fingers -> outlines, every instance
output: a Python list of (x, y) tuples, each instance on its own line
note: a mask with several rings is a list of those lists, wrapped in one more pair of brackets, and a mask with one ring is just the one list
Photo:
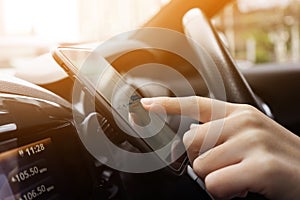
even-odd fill
[(245, 157), (245, 153), (243, 150), (243, 146), (244, 144), (239, 142), (239, 141), (232, 139), (231, 139), (226, 142), (198, 156), (193, 162), (193, 168), (196, 173), (197, 174), (202, 178), (204, 178), (209, 174), (215, 171), (226, 167), (232, 165), (234, 165), (241, 162)]
[(226, 137), (225, 134), (221, 134), (222, 132), (224, 120), (220, 119), (212, 122), (209, 122), (205, 124), (197, 125), (193, 125), (190, 130), (185, 133), (183, 137), (183, 142), (187, 151), (190, 162), (192, 163), (196, 157), (217, 145), (223, 143)]
[[(231, 104), (200, 97), (195, 97), (173, 98), (162, 97), (158, 98), (142, 99), (141, 101), (145, 109), (157, 112), (163, 111), (170, 114), (181, 114), (199, 120), (205, 124), (195, 125), (183, 136), (183, 141), (194, 170), (200, 177), (205, 179), (206, 187), (211, 194), (218, 199), (229, 199), (237, 196), (242, 197), (247, 195), (247, 192), (251, 192), (263, 194), (271, 199), (282, 199), (280, 195), (292, 188), (293, 184), (299, 180), (295, 174), (299, 174), (297, 170), (300, 163), (291, 161), (300, 156), (293, 151), (299, 149), (295, 142), (299, 138), (292, 137), (293, 134), (286, 134), (287, 130), (277, 127), (277, 124), (264, 115), (252, 106), (236, 104)], [(300, 191), (292, 190), (291, 196), (295, 196)]]
[(232, 116), (224, 119), (215, 120), (204, 124), (198, 125), (193, 125), (191, 129), (184, 134), (183, 139), (184, 144), (187, 150), (190, 161), (193, 162), (196, 157), (210, 149), (214, 147), (222, 144), (226, 141), (233, 137), (239, 135), (243, 130), (244, 132), (245, 127), (235, 126), (233, 122), (238, 120), (236, 116)]
[(190, 96), (192, 97), (187, 97), (173, 98), (167, 97), (145, 98), (141, 99), (141, 103), (142, 103), (145, 109), (150, 110), (155, 112), (159, 112), (163, 110), (170, 114), (179, 114), (187, 116), (198, 120), (205, 123), (206, 122), (226, 117), (227, 115), (227, 111), (230, 111), (231, 104), (220, 101), (202, 97)]
[(258, 188), (260, 182), (262, 178), (254, 176), (253, 175), (257, 169), (250, 167), (252, 165), (248, 165), (247, 161), (228, 166), (215, 171), (207, 175), (205, 179), (206, 188), (212, 195), (218, 199), (230, 199), (234, 197), (240, 197), (244, 196), (249, 192), (257, 192), (255, 193), (261, 192)]

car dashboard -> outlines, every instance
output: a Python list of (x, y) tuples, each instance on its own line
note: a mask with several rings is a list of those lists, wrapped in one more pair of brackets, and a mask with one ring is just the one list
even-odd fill
[(0, 199), (16, 199), (21, 200), (44, 199), (106, 199), (114, 193), (116, 193), (117, 187), (112, 185), (107, 182), (111, 177), (113, 171), (108, 171), (99, 163), (92, 159), (82, 146), (71, 120), (72, 113), (58, 104), (44, 100), (35, 98), (12, 94), (1, 94), (0, 97), (0, 166), (0, 185), (1, 183)]

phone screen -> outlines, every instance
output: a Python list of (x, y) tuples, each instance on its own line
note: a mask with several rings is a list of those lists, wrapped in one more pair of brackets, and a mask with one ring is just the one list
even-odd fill
[(141, 96), (136, 90), (135, 88), (128, 84), (124, 78), (101, 56), (96, 53), (87, 50), (67, 49), (60, 49), (61, 54), (69, 60), (73, 67), (75, 67), (77, 71), (77, 76), (84, 76), (100, 95), (121, 117), (125, 122), (131, 126), (135, 133), (137, 135), (154, 151), (158, 150), (168, 145), (169, 150), (167, 155), (159, 155), (163, 160), (169, 163), (172, 163), (171, 167), (176, 171), (182, 169), (187, 159), (187, 157), (185, 153), (179, 156), (175, 155), (175, 152), (184, 152), (184, 146), (182, 143), (182, 138), (175, 133), (166, 123), (165, 116), (150, 112), (144, 109), (140, 102)]

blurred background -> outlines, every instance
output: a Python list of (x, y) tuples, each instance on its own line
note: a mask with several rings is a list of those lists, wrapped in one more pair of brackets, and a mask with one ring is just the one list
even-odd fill
[(226, 7), (215, 19), (215, 23), (221, 32), (225, 34), (232, 54), (237, 60), (242, 61), (248, 62), (249, 65), (254, 64), (274, 62), (278, 63), (291, 62), (300, 62), (300, 42), (299, 38), (300, 34), (299, 30), (300, 20), (300, 0), (253, 0), (249, 1), (245, 0), (238, 0)]
[[(102, 41), (116, 34), (136, 28), (142, 25), (156, 13), (166, 4), (171, 0), (149, 0), (145, 1), (137, 0), (19, 0), (0, 0), (0, 69), (8, 71), (21, 65), (25, 62), (33, 58), (45, 53), (58, 44), (71, 44)], [(300, 63), (300, 33), (299, 29), (300, 19), (300, 0), (237, 0), (234, 1), (213, 18), (213, 22), (220, 33), (225, 36), (229, 48), (241, 67), (251, 67), (258, 66), (262, 63), (278, 63), (291, 62)]]

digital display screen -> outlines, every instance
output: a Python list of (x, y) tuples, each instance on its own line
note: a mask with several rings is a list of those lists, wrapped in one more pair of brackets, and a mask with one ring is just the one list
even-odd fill
[(168, 126), (163, 118), (166, 117), (145, 110), (140, 102), (141, 97), (134, 87), (126, 83), (123, 77), (101, 56), (94, 52), (92, 54), (89, 50), (67, 49), (61, 49), (60, 51), (64, 56), (76, 69), (75, 74), (80, 77), (84, 77), (100, 95), (121, 117), (124, 120), (129, 124), (138, 136), (154, 151), (166, 146), (169, 148), (169, 155), (164, 155), (162, 159), (168, 162), (168, 163), (177, 161), (173, 167), (176, 171), (181, 168), (186, 158), (185, 154), (173, 160), (172, 151), (175, 142), (178, 149), (179, 148), (184, 149), (181, 138)]
[[(45, 155), (49, 151), (49, 147), (51, 144), (51, 138), (47, 138), (30, 144), (23, 146), (11, 149), (0, 153), (0, 199), (13, 199), (22, 200), (45, 199), (57, 196), (56, 191), (56, 187), (52, 178), (51, 173), (49, 173), (49, 167)], [(3, 146), (18, 142), (16, 140), (12, 139), (4, 144), (2, 142), (0, 145)]]

